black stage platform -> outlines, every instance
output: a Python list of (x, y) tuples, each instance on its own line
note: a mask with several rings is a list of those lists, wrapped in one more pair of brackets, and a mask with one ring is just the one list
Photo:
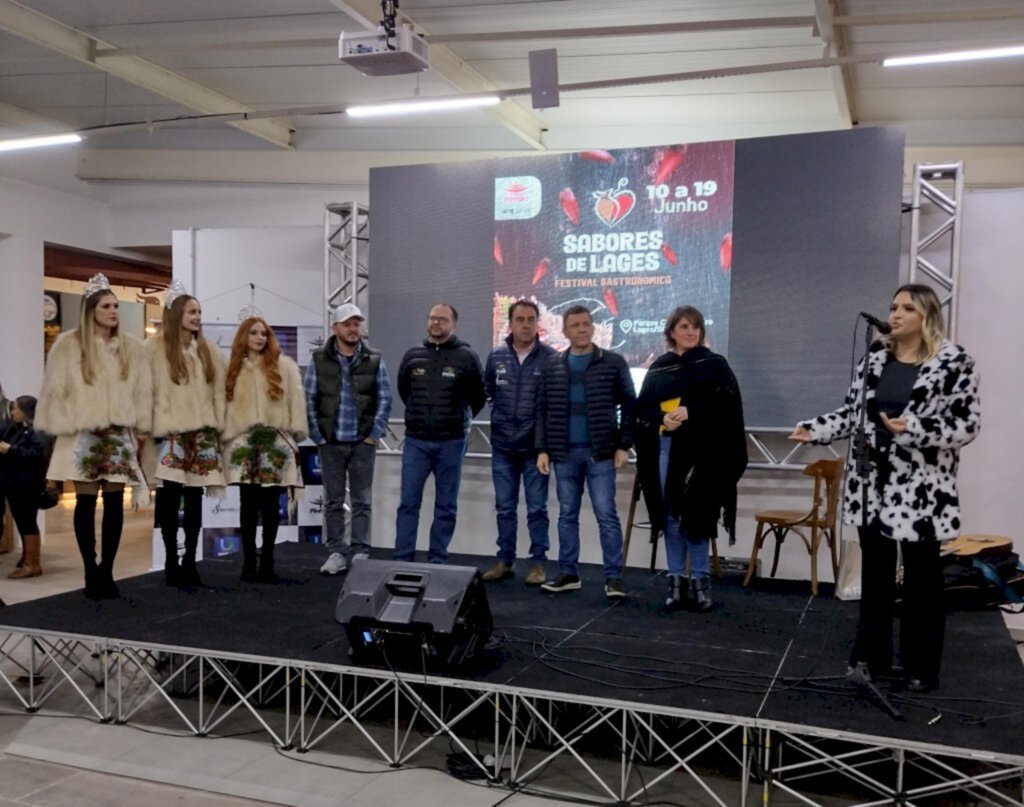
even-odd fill
[[(857, 604), (835, 600), (828, 585), (817, 598), (809, 595), (809, 584), (762, 581), (745, 590), (736, 576), (714, 583), (715, 608), (710, 614), (664, 612), (665, 578), (636, 568), (625, 571), (628, 599), (611, 604), (604, 596), (600, 567), (582, 567), (583, 590), (553, 596), (523, 585), (527, 562), (520, 560), (517, 578), (486, 586), (495, 627), (492, 646), (472, 669), (444, 674), (447, 684), (498, 697), (537, 697), (641, 715), (640, 722), (652, 730), (659, 715), (742, 729), (745, 759), (748, 731), (773, 731), (869, 745), (884, 756), (894, 748), (957, 759), (993, 759), (1005, 767), (990, 780), (1019, 778), (1024, 769), (1024, 667), (998, 611), (949, 613), (941, 687), (928, 695), (915, 695), (890, 686), (883, 687), (906, 720), (893, 720), (872, 697), (845, 682), (845, 667), (856, 624)], [(174, 648), (174, 652), (261, 660), (321, 670), (352, 666), (343, 629), (334, 619), (334, 608), (345, 578), (318, 575), (324, 549), (300, 543), (278, 546), (279, 584), (240, 584), (237, 559), (211, 560), (199, 564), (206, 587), (191, 592), (166, 587), (159, 572), (120, 581), (121, 600), (90, 602), (78, 591), (0, 609), (0, 633), (108, 641), (126, 646)], [(485, 568), (492, 558), (452, 556), (451, 563)], [(814, 754), (835, 768), (849, 767), (831, 752)], [(941, 777), (959, 783), (959, 771)], [(964, 789), (983, 788), (972, 779)], [(882, 792), (899, 793), (899, 783)]]

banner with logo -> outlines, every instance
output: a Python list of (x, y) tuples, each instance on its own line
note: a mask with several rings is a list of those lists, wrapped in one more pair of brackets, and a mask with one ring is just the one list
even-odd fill
[(500, 161), (501, 176), (495, 178), (494, 301), (492, 343), (498, 345), (507, 334), (508, 304), (519, 298), (533, 299), (540, 306), (541, 338), (559, 350), (568, 346), (562, 332), (562, 312), (573, 305), (585, 305), (593, 314), (596, 344), (620, 352), (632, 367), (646, 367), (665, 350), (663, 331), (666, 315), (677, 305), (692, 304), (704, 312), (711, 348), (727, 353), (733, 211), (734, 141), (609, 151), (593, 150), (551, 157)]

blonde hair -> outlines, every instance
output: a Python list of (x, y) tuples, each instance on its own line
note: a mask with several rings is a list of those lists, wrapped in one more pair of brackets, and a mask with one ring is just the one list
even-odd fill
[[(189, 367), (184, 358), (181, 332), (184, 309), (188, 303), (196, 298), (184, 294), (175, 298), (164, 317), (163, 335), (165, 343), (165, 355), (169, 365), (171, 380), (177, 385), (187, 384), (189, 380)], [(196, 341), (198, 355), (202, 364), (206, 383), (212, 383), (214, 379), (214, 365), (207, 342), (202, 338), (201, 329), (193, 337)]]
[[(97, 361), (96, 341), (98, 337), (95, 319), (95, 310), (101, 300), (107, 296), (116, 297), (108, 288), (82, 298), (77, 334), (80, 348), (80, 361), (82, 376), (86, 384), (91, 386), (95, 380)], [(115, 325), (111, 330), (111, 338), (117, 338), (116, 350), (121, 368), (121, 379), (126, 381), (129, 371), (129, 365), (127, 352), (119, 334), (119, 325)]]
[[(921, 362), (929, 361), (937, 355), (946, 336), (945, 324), (942, 312), (942, 305), (935, 291), (928, 285), (912, 283), (899, 287), (893, 295), (893, 299), (901, 293), (905, 292), (910, 296), (913, 307), (922, 318), (922, 341), (918, 356)], [(890, 351), (894, 349), (895, 339), (890, 335), (882, 337), (882, 343)]]

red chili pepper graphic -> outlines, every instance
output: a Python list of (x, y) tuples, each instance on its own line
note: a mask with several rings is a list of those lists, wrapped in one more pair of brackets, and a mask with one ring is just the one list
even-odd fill
[(720, 247), (720, 261), (723, 272), (727, 272), (731, 269), (732, 255), (732, 233), (728, 232), (723, 236)]
[(603, 163), (616, 163), (616, 158), (606, 150), (585, 150), (579, 152), (579, 156), (583, 159)]
[(562, 210), (571, 222), (575, 225), (579, 225), (579, 208), (578, 201), (572, 189), (567, 187), (559, 193), (559, 200)]
[(673, 265), (678, 265), (678, 258), (676, 252), (667, 243), (663, 243), (661, 247), (661, 252), (666, 259)]
[(617, 299), (612, 289), (606, 288), (603, 294), (604, 301), (613, 316), (618, 316), (618, 304)]
[(667, 149), (660, 163), (653, 183), (656, 185), (666, 182), (682, 163), (686, 154), (687, 147), (683, 144), (682, 146), (674, 147)]
[(545, 257), (536, 265), (532, 278), (531, 285), (535, 285), (547, 274), (550, 264), (550, 258)]
[(495, 236), (494, 243), (494, 257), (497, 263), (503, 266), (503, 257), (499, 240)]

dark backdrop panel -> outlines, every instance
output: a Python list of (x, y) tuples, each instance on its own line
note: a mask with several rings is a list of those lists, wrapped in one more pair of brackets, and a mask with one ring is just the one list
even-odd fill
[(743, 390), (747, 425), (756, 426), (791, 425), (800, 419), (838, 408), (848, 386), (852, 330), (857, 313), (862, 310), (884, 317), (898, 281), (904, 133), (890, 129), (859, 130), (736, 141), (732, 306), (729, 359)]
[[(371, 344), (380, 349), (393, 379), (405, 351), (426, 338), (427, 316), (432, 305), (442, 301), (455, 306), (459, 315), (457, 334), (471, 345), (483, 362), (490, 350), (493, 273), (494, 207), (494, 161), (373, 169), (370, 178), (370, 232), (371, 254), (369, 330)], [(393, 417), (400, 417), (405, 409), (395, 390)]]
[[(736, 159), (729, 359), (742, 385), (748, 426), (783, 426), (839, 406), (848, 384), (853, 319), (861, 309), (884, 315), (898, 278), (903, 135), (897, 130), (866, 129), (736, 141)], [(493, 198), (497, 160), (479, 162), (373, 169), (370, 182), (370, 226), (371, 252), (370, 335), (394, 374), (405, 350), (425, 337), (428, 308), (441, 300), (457, 306), (460, 316), (458, 332), (484, 359), (490, 347), (494, 223)], [(666, 301), (664, 315), (683, 300)], [(395, 417), (404, 412), (396, 398)]]

